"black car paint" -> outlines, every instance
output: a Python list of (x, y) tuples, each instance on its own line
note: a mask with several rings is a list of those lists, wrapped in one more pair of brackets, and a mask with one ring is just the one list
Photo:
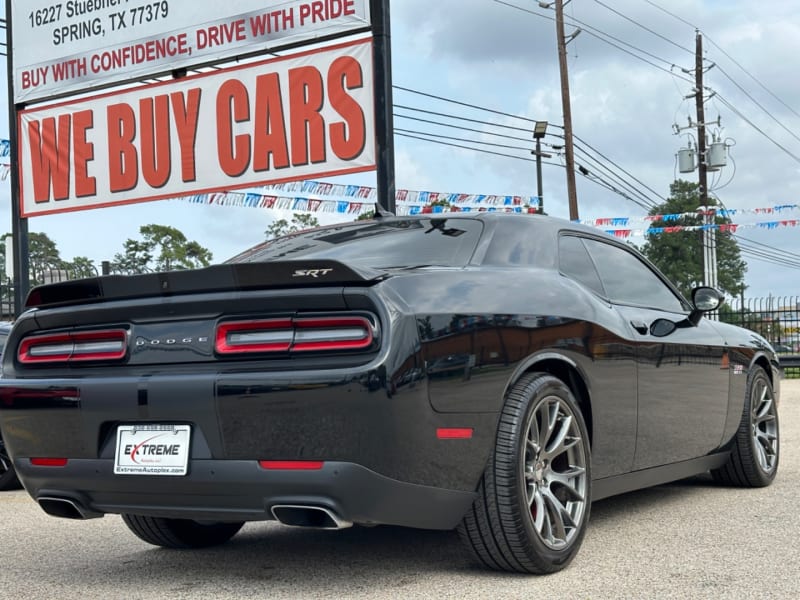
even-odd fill
[[(127, 328), (134, 343), (125, 366), (20, 367), (12, 352), (4, 361), (7, 378), (0, 388), (0, 417), (17, 469), (32, 497), (71, 497), (89, 513), (120, 512), (191, 518), (267, 519), (272, 503), (315, 500), (354, 520), (451, 529), (470, 504), (493, 444), (504, 394), (522, 374), (531, 370), (553, 372), (569, 384), (581, 404), (590, 430), (595, 499), (719, 466), (739, 422), (747, 372), (760, 363), (778, 388), (777, 363), (771, 349), (755, 335), (704, 319), (695, 327), (681, 327), (666, 338), (635, 328), (664, 315), (663, 311), (614, 305), (558, 272), (557, 237), (564, 230), (597, 237), (595, 230), (544, 219), (513, 253), (537, 255), (538, 269), (504, 265), (494, 239), (508, 247), (507, 216), (481, 215), (486, 231), (467, 266), (367, 270), (358, 268), (325, 282), (288, 280), (295, 271), (328, 264), (320, 260), (216, 267), (187, 274), (161, 274), (125, 280), (103, 279), (37, 290), (39, 300), (53, 298), (53, 305), (22, 314), (9, 340), (12, 349), (31, 331), (115, 325)], [(217, 359), (206, 341), (218, 320), (229, 317), (334, 310), (363, 311), (377, 316), (383, 344), (373, 352), (341, 356), (236, 360)], [(191, 423), (194, 427), (190, 475), (180, 478), (111, 475), (116, 425), (138, 422)], [(268, 473), (256, 466), (259, 459), (327, 461), (322, 473)], [(472, 439), (437, 439), (437, 428), (473, 428)], [(69, 457), (66, 468), (32, 466), (28, 459), (37, 456)], [(436, 372), (436, 365), (454, 355), (467, 356), (464, 368)], [(266, 285), (256, 272), (269, 268), (280, 270)], [(687, 314), (673, 314), (675, 322), (685, 321)], [(420, 515), (432, 501), (438, 509)], [(639, 388), (619, 384), (638, 381)]]

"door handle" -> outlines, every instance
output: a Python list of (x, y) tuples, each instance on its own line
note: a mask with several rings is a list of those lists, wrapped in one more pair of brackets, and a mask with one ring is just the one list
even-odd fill
[(646, 323), (640, 320), (631, 320), (630, 322), (634, 329), (639, 333), (643, 335), (648, 333), (649, 329)]

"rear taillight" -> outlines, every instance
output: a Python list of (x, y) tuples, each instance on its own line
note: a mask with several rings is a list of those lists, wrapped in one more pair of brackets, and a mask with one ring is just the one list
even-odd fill
[(376, 328), (372, 321), (366, 317), (357, 315), (345, 316), (319, 316), (223, 322), (216, 327), (215, 348), (218, 354), (263, 353), (278, 352), (350, 351), (365, 350), (371, 348), (375, 340)]
[(56, 363), (86, 361), (120, 360), (126, 355), (127, 347), (127, 332), (121, 329), (111, 330), (93, 331), (38, 335), (30, 336), (23, 339), (19, 346), (17, 357), (19, 361), (24, 364)]
[(30, 463), (35, 466), (56, 467), (61, 467), (66, 466), (68, 462), (68, 458), (33, 457), (35, 458), (30, 458)]

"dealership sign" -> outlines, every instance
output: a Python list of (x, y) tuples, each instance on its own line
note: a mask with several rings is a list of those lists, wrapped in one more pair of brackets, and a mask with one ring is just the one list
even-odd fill
[(151, 85), (25, 110), (18, 113), (18, 154), (21, 216), (26, 217), (241, 188), (257, 185), (370, 170), (375, 167), (372, 49), (370, 40), (359, 40), (293, 55)]
[(21, 103), (149, 76), (154, 74), (221, 60), (243, 54), (268, 51), (280, 47), (368, 28), (370, 24), (369, 0), (226, 0), (202, 2), (198, 0), (12, 0), (14, 101)]

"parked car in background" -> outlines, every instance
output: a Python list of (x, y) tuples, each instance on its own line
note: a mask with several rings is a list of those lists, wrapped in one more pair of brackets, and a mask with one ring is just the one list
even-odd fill
[[(20, 485), (14, 469), (13, 464), (6, 450), (1, 431), (0, 432), (0, 491), (19, 488)], [(8, 335), (11, 330), (11, 323), (4, 322), (0, 322), (0, 355), (1, 357)]]
[(286, 525), (332, 529), (377, 523), (444, 530), (457, 528), (474, 558), (488, 568), (542, 574), (564, 568), (576, 554), (586, 532), (593, 500), (709, 471), (726, 486), (761, 487), (772, 483), (779, 465), (779, 374), (776, 353), (759, 334), (703, 317), (720, 306), (721, 294), (708, 287), (696, 288), (688, 301), (633, 248), (595, 229), (543, 216), (481, 213), (440, 216), (386, 217), (304, 231), (258, 245), (223, 264), (199, 270), (94, 278), (34, 288), (9, 337), (0, 384), (0, 418), (17, 471), (30, 495), (52, 516), (82, 520), (117, 513), (136, 536), (151, 544), (173, 549), (225, 543), (248, 521), (274, 519)]
[(778, 353), (790, 353), (794, 352), (794, 348), (788, 344), (782, 343), (772, 343), (773, 349)]

